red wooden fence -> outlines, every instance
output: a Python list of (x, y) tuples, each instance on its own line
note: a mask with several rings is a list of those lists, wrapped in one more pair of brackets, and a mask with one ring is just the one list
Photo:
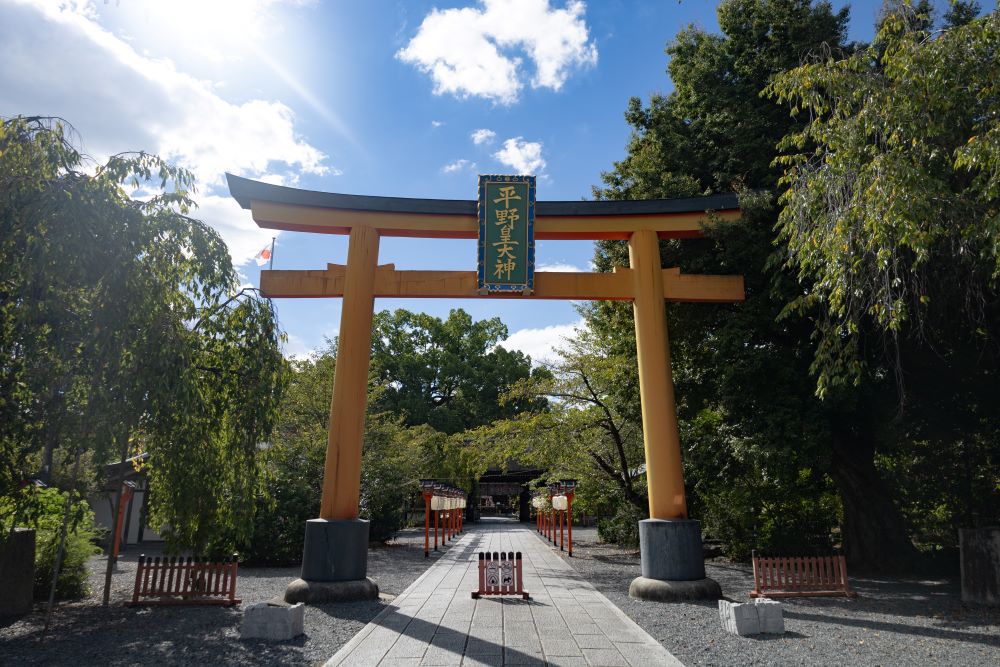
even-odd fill
[(472, 592), (472, 598), (477, 599), (482, 596), (495, 595), (519, 595), (525, 600), (530, 599), (529, 593), (523, 589), (523, 579), (522, 556), (521, 552), (479, 552), (479, 590)]
[(750, 594), (751, 598), (763, 597), (774, 598), (816, 596), (840, 596), (855, 597), (856, 593), (850, 590), (846, 570), (846, 563), (843, 555), (821, 557), (789, 558), (761, 558), (754, 552), (752, 556), (754, 580), (754, 589)]
[(241, 599), (235, 598), (238, 563), (237, 556), (227, 557), (220, 561), (194, 557), (163, 557), (147, 558), (142, 554), (139, 558), (132, 601), (127, 605), (169, 605), (180, 604), (203, 605), (230, 605), (241, 604)]

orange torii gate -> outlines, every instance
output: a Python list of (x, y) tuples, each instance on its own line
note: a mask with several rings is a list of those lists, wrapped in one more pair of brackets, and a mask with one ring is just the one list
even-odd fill
[(378, 264), (379, 239), (384, 236), (476, 239), (480, 232), (477, 201), (392, 198), (307, 191), (258, 182), (227, 174), (231, 194), (262, 228), (349, 235), (347, 265), (329, 264), (322, 270), (262, 270), (261, 290), (265, 296), (293, 298), (343, 297), (343, 303), (320, 517), (307, 522), (302, 577), (290, 585), (285, 597), (290, 601), (317, 601), (377, 595), (377, 588), (366, 576), (367, 522), (358, 521), (360, 472), (374, 301), (376, 297), (630, 300), (634, 307), (650, 519), (640, 523), (643, 576), (634, 581), (629, 594), (649, 599), (721, 595), (717, 584), (705, 578), (699, 523), (688, 520), (664, 305), (664, 301), (730, 303), (744, 300), (743, 276), (685, 275), (675, 268), (661, 268), (659, 245), (660, 238), (696, 238), (713, 219), (734, 220), (741, 216), (735, 194), (668, 200), (616, 201), (534, 201), (534, 240), (620, 239), (629, 242), (630, 267), (616, 267), (612, 273), (538, 272), (528, 290), (496, 293), (481, 288), (476, 271), (411, 271)]

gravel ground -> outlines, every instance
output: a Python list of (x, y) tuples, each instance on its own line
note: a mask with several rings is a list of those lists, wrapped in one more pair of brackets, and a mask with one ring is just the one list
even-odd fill
[[(851, 577), (851, 587), (859, 593), (859, 598), (802, 598), (783, 601), (786, 634), (780, 637), (742, 638), (728, 634), (721, 628), (716, 603), (700, 602), (666, 604), (638, 601), (627, 597), (629, 582), (640, 574), (639, 554), (597, 543), (594, 529), (574, 529), (574, 558), (564, 558), (585, 578), (686, 665), (897, 665), (901, 666), (928, 665), (1000, 665), (1000, 609), (961, 605), (958, 581)], [(720, 583), (724, 594), (730, 601), (745, 602), (752, 587), (752, 572), (749, 566), (720, 561), (706, 563), (707, 575)]]
[[(628, 583), (639, 574), (639, 554), (597, 543), (594, 529), (574, 529), (574, 558), (565, 560), (686, 665), (990, 665), (1000, 665), (1000, 610), (962, 606), (957, 582), (852, 577), (851, 583), (861, 596), (853, 600), (830, 598), (803, 598), (783, 602), (787, 634), (781, 637), (739, 638), (722, 631), (715, 602), (660, 604), (633, 600), (627, 596)], [(305, 635), (288, 642), (240, 641), (239, 636), (240, 609), (209, 607), (125, 607), (121, 604), (131, 596), (137, 554), (132, 552), (119, 561), (110, 609), (99, 606), (105, 562), (102, 556), (91, 560), (93, 596), (85, 600), (59, 605), (49, 634), (43, 634), (40, 610), (16, 621), (0, 621), (0, 665), (218, 665), (222, 664), (281, 665), (322, 664), (384, 607), (385, 601), (306, 607)], [(369, 551), (369, 573), (384, 594), (398, 595), (421, 574), (435, 557), (423, 559), (421, 531), (409, 530), (390, 545)], [(280, 595), (289, 581), (297, 576), (297, 568), (240, 568), (238, 594), (246, 604)], [(750, 567), (721, 561), (707, 563), (708, 575), (720, 582), (727, 599), (743, 602), (752, 586)]]
[[(0, 620), (0, 665), (199, 665), (241, 664), (248, 665), (305, 665), (322, 664), (384, 608), (386, 600), (353, 603), (307, 606), (305, 614), (305, 635), (288, 642), (278, 643), (239, 639), (240, 608), (204, 606), (123, 607), (123, 602), (131, 598), (138, 551), (135, 547), (120, 559), (114, 579), (111, 606), (104, 610), (100, 605), (106, 560), (103, 556), (90, 560), (92, 596), (84, 600), (60, 604), (53, 616), (53, 625), (48, 634), (43, 633), (43, 615), (39, 609), (18, 621)], [(378, 583), (382, 594), (398, 595), (428, 567), (435, 557), (423, 558), (422, 531), (406, 530), (390, 545), (369, 550), (368, 575)], [(236, 590), (244, 605), (282, 595), (287, 583), (298, 576), (298, 568), (240, 568)]]

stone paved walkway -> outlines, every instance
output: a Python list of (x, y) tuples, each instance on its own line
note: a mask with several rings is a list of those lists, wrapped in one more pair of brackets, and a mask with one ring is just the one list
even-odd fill
[[(562, 560), (547, 541), (539, 537), (532, 527), (521, 524), (492, 522), (473, 529), (451, 544), (429, 569), (326, 663), (327, 667), (438, 665), (496, 665), (623, 666), (682, 665), (679, 661)], [(520, 551), (524, 556), (524, 582), (532, 600), (509, 597), (473, 600), (470, 593), (478, 587), (478, 551)]]

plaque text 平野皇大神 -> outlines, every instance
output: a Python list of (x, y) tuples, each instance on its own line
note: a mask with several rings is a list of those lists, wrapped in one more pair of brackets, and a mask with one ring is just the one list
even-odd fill
[(479, 226), (478, 249), (478, 287), (481, 292), (519, 292), (530, 295), (534, 288), (534, 257), (535, 177), (518, 175), (480, 175), (479, 180), (478, 217)]

